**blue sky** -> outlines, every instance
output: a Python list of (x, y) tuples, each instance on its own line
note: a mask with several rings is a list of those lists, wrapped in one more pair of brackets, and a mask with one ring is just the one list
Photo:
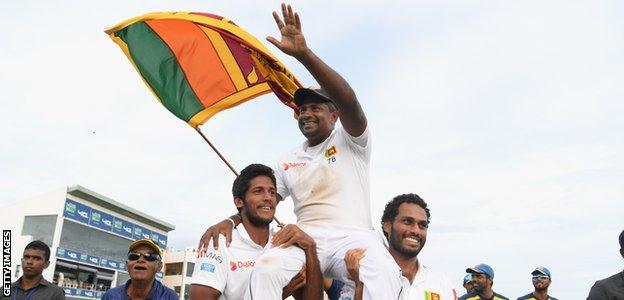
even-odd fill
[[(622, 270), (624, 263), (618, 252), (617, 236), (624, 227), (624, 141), (623, 134), (624, 22), (623, 3), (615, 1), (388, 1), (298, 1), (293, 5), (300, 13), (309, 46), (351, 82), (369, 119), (373, 137), (371, 179), (374, 225), (386, 202), (399, 193), (416, 192), (430, 204), (433, 216), (427, 245), (420, 256), (424, 263), (445, 272), (459, 284), (466, 267), (485, 261), (496, 270), (494, 290), (513, 298), (531, 291), (530, 272), (535, 266), (546, 265), (553, 273), (552, 295), (564, 299), (583, 299), (594, 281)], [(226, 16), (263, 41), (265, 36), (278, 34), (270, 14), (280, 2), (241, 3), (230, 1), (152, 1), (148, 2), (20, 1), (0, 4), (0, 88), (2, 92), (0, 118), (0, 204), (18, 201), (63, 186), (79, 184), (176, 225), (177, 229), (170, 234), (170, 245), (179, 249), (195, 244), (206, 227), (234, 211), (229, 191), (233, 176), (191, 128), (160, 107), (116, 45), (103, 33), (104, 28), (131, 17), (151, 11), (203, 11)], [(215, 116), (203, 129), (238, 169), (252, 162), (271, 164), (281, 152), (303, 141), (289, 110), (270, 94)], [(306, 85), (314, 82), (297, 62), (268, 46)], [(277, 209), (280, 218), (293, 223), (292, 205), (288, 200)]]

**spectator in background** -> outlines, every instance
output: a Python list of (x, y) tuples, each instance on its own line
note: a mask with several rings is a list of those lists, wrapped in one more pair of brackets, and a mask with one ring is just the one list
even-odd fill
[[(599, 280), (595, 282), (591, 289), (587, 298), (588, 300), (611, 299), (624, 299), (624, 271), (623, 271), (605, 279)], [(624, 232), (623, 230), (619, 236), (620, 254), (624, 259)]]
[(466, 293), (470, 293), (473, 289), (472, 282), (472, 274), (468, 274), (464, 276), (463, 281), (463, 286), (466, 290)]
[(155, 279), (156, 273), (162, 269), (161, 250), (159, 246), (150, 239), (142, 239), (133, 242), (129, 246), (128, 256), (126, 261), (126, 265), (130, 278), (126, 283), (109, 290), (103, 295), (102, 300), (124, 300), (128, 299), (163, 300), (178, 300), (179, 298), (176, 292), (165, 286)]
[(15, 299), (20, 300), (24, 299), (35, 300), (52, 300), (65, 299), (65, 295), (63, 289), (55, 285), (44, 279), (42, 275), (43, 271), (49, 266), (50, 250), (49, 246), (38, 240), (30, 242), (25, 248), (22, 259), (21, 259), (23, 275), (15, 282), (11, 284), (11, 298), (7, 297), (1, 299)]
[(538, 267), (532, 271), (532, 281), (534, 288), (535, 288), (533, 292), (519, 298), (516, 300), (557, 300), (557, 299), (548, 295), (548, 288), (551, 282), (551, 273), (547, 268), (543, 267)]
[(460, 297), (459, 300), (477, 300), (481, 299), (494, 300), (508, 300), (508, 298), (494, 292), (492, 288), (493, 286), (494, 271), (489, 265), (485, 264), (479, 264), (472, 268), (466, 269), (466, 272), (472, 274), (472, 279), (473, 289), (471, 292)]

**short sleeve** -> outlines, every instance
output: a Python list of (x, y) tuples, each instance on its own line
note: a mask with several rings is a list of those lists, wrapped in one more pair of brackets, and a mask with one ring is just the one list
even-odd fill
[(350, 135), (344, 128), (340, 127), (340, 130), (342, 130), (345, 137), (347, 141), (351, 144), (357, 145), (361, 148), (369, 148), (370, 140), (370, 131), (368, 127), (369, 126), (367, 126), (363, 133), (359, 136), (355, 137)]
[(289, 196), (290, 196), (290, 192), (287, 187), (285, 181), (285, 177), (286, 175), (283, 170), (280, 166), (280, 161), (276, 162), (273, 168), (275, 177), (276, 177), (276, 192), (281, 196), (282, 200), (283, 200)]
[[(211, 241), (208, 248), (197, 253), (197, 258), (191, 280), (191, 284), (196, 284), (211, 287), (223, 293), (227, 282), (228, 272), (228, 266), (227, 264), (228, 260), (227, 255), (224, 251), (224, 247), (220, 247), (219, 250), (215, 250)], [(225, 237), (221, 235), (219, 238), (219, 242), (221, 245), (225, 245)]]

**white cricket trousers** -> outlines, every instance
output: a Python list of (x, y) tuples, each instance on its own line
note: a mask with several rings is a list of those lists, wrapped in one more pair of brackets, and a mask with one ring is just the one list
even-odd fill
[[(399, 299), (402, 289), (401, 270), (383, 244), (378, 233), (373, 230), (362, 230), (358, 231), (306, 226), (299, 226), (316, 241), (321, 269), (324, 276), (340, 280), (346, 283), (353, 285), (352, 281), (348, 279), (348, 273), (344, 260), (345, 253), (349, 250), (355, 248), (366, 248), (365, 256), (360, 262), (359, 276), (364, 285), (363, 299), (385, 300), (390, 299)], [(245, 300), (282, 300), (282, 290), (302, 267), (305, 263), (305, 254), (299, 247), (293, 246), (288, 248), (271, 248), (264, 252), (256, 261), (245, 296)]]

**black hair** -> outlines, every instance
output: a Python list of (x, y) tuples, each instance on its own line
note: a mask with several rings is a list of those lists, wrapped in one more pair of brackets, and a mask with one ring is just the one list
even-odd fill
[(39, 240), (36, 240), (31, 242), (25, 247), (24, 251), (26, 251), (28, 249), (33, 249), (45, 251), (44, 252), (45, 261), (49, 261), (50, 255), (50, 249), (48, 245), (43, 242)]
[(619, 236), (619, 239), (620, 249), (624, 249), (624, 229)]
[(244, 196), (250, 185), (250, 181), (259, 176), (266, 176), (270, 178), (274, 185), (276, 185), (276, 179), (273, 171), (270, 167), (260, 164), (251, 164), (243, 169), (234, 181), (232, 188), (232, 193), (233, 197), (238, 198), (244, 199)]
[(391, 201), (386, 204), (381, 220), (382, 228), (382, 232), (384, 232), (384, 236), (386, 234), (383, 230), (383, 224), (387, 221), (394, 221), (394, 220), (398, 214), (399, 206), (404, 203), (408, 203), (415, 204), (419, 206), (425, 210), (427, 218), (427, 222), (429, 223), (431, 216), (429, 208), (427, 207), (427, 203), (419, 196), (416, 194), (411, 193), (395, 196)]

